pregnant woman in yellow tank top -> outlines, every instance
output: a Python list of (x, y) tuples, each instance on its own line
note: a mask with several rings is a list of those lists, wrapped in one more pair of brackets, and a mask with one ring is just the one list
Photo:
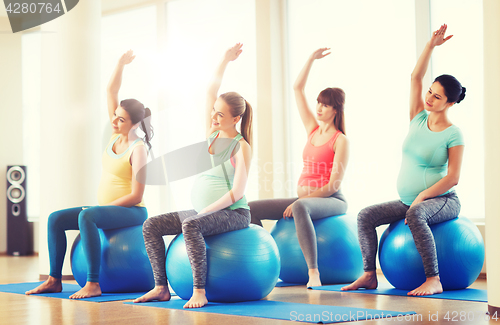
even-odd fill
[[(99, 283), (99, 273), (101, 257), (101, 249), (98, 228), (109, 229), (141, 225), (147, 218), (147, 212), (143, 200), (145, 185), (138, 182), (135, 176), (146, 163), (148, 151), (151, 147), (150, 141), (153, 135), (150, 120), (151, 111), (138, 101), (134, 99), (128, 99), (118, 102), (118, 94), (121, 84), (123, 70), (126, 65), (132, 62), (135, 57), (131, 51), (127, 51), (120, 59), (113, 73), (107, 88), (108, 113), (113, 131), (111, 138), (102, 156), (102, 174), (98, 192), (98, 206), (71, 208), (54, 212), (48, 218), (48, 244), (50, 264), (50, 271), (49, 278), (42, 284), (25, 294), (33, 294), (62, 291), (62, 268), (67, 244), (65, 230), (80, 230), (81, 239), (87, 260), (88, 270), (86, 285), (69, 298), (76, 299), (85, 298), (102, 295)], [(135, 132), (138, 127), (145, 133), (144, 139), (139, 138)]]

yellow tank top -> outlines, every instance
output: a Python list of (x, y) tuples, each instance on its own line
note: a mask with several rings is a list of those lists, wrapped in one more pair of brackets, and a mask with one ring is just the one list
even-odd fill
[[(139, 139), (135, 140), (123, 153), (119, 154), (114, 153), (112, 149), (114, 144), (118, 139), (120, 135), (118, 134), (113, 134), (102, 156), (102, 174), (98, 191), (98, 202), (101, 206), (106, 205), (115, 200), (131, 193), (132, 177), (132, 167), (130, 163), (130, 157), (134, 149), (138, 146), (144, 146), (143, 140)], [(135, 206), (141, 207), (146, 207), (143, 200)]]

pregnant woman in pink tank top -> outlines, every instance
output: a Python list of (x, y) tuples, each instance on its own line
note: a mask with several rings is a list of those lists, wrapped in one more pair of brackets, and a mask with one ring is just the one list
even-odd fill
[(341, 88), (327, 88), (320, 92), (317, 98), (316, 108), (313, 113), (307, 102), (304, 92), (305, 85), (313, 62), (330, 54), (329, 48), (321, 48), (312, 53), (299, 75), (294, 85), (294, 91), (299, 113), (308, 137), (307, 143), (303, 152), (303, 160), (304, 166), (298, 182), (297, 193), (298, 197), (292, 198), (261, 200), (249, 202), (253, 224), (262, 225), (260, 220), (267, 219), (293, 218), (297, 232), (297, 236), (308, 267), (309, 280), (307, 286), (321, 286), (321, 281), (317, 261), (317, 250), (316, 235), (312, 220), (328, 217), (345, 213), (347, 209), (346, 200), (340, 191), (340, 187), (348, 161), (348, 141), (345, 135), (344, 116), (344, 110), (345, 94)]

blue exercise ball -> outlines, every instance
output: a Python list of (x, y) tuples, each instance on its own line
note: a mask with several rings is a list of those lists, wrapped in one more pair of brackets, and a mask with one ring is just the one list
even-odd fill
[[(99, 277), (99, 282), (102, 292), (142, 292), (151, 290), (155, 286), (152, 268), (149, 261), (145, 247), (142, 231), (142, 225), (137, 226), (106, 230), (98, 229), (101, 242), (101, 261)], [(83, 287), (86, 283), (87, 279), (87, 263), (79, 234), (73, 244), (71, 255), (71, 264), (73, 275), (78, 284)]]
[[(258, 300), (268, 295), (276, 285), (279, 273), (280, 261), (278, 250), (274, 241), (268, 232), (261, 227), (252, 224), (247, 228), (205, 237), (207, 253), (207, 267), (206, 294), (208, 301), (223, 302), (236, 302)], [(171, 243), (167, 252), (166, 266), (167, 278), (172, 288), (179, 297), (186, 300), (192, 297), (193, 289), (193, 277), (190, 263), (186, 250), (183, 234), (179, 234)]]
[[(484, 261), (485, 252), (483, 239), (477, 227), (468, 218), (461, 217), (429, 226), (435, 239), (440, 279), (444, 290), (464, 289), (473, 283), (480, 274)], [(412, 234), (408, 226), (404, 224), (404, 219), (391, 224), (384, 232), (379, 243), (379, 259), (382, 271), (387, 280), (396, 288), (404, 290), (412, 290), (424, 283), (426, 279), (422, 259), (416, 248)]]
[[(357, 279), (363, 272), (362, 257), (357, 235), (356, 218), (346, 214), (315, 220), (312, 221), (316, 232), (318, 259), (318, 266), (322, 284), (348, 283)], [(304, 284), (308, 283), (308, 268), (297, 238), (294, 219), (280, 219), (272, 229), (271, 234), (274, 238), (276, 242), (280, 253), (281, 263), (280, 279), (286, 282)]]

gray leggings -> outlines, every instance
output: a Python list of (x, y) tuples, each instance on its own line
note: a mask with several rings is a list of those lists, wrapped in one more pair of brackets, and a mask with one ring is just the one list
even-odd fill
[(431, 277), (439, 275), (438, 264), (434, 238), (429, 226), (438, 223), (456, 218), (459, 214), (461, 206), (458, 198), (454, 191), (445, 195), (425, 200), (411, 208), (398, 200), (375, 205), (362, 209), (358, 216), (358, 235), (363, 258), (364, 271), (374, 271), (376, 268), (376, 256), (378, 245), (377, 234), (375, 228), (383, 224), (388, 224), (406, 218), (418, 251), (422, 258), (426, 277)]
[(298, 240), (308, 267), (310, 269), (318, 268), (317, 261), (317, 250), (316, 233), (312, 221), (336, 215), (343, 214), (347, 211), (347, 204), (344, 196), (338, 191), (331, 196), (324, 198), (307, 198), (298, 200), (297, 198), (275, 199), (261, 200), (250, 202), (249, 204), (251, 211), (251, 223), (262, 226), (261, 220), (267, 219), (270, 220), (277, 220), (281, 219), (286, 208), (293, 203), (292, 209), (292, 213), (297, 233)]
[(234, 210), (225, 209), (214, 212), (198, 215), (195, 210), (191, 210), (169, 213), (149, 218), (143, 223), (143, 234), (145, 242), (145, 246), (152, 266), (156, 285), (164, 286), (167, 285), (167, 280), (165, 264), (166, 260), (165, 251), (165, 245), (162, 236), (167, 235), (174, 235), (183, 233), (186, 245), (188, 256), (192, 267), (194, 288), (201, 289), (205, 288), (207, 271), (207, 263), (205, 242), (203, 236), (213, 235), (223, 233), (248, 227), (250, 220), (250, 210), (241, 208)]

